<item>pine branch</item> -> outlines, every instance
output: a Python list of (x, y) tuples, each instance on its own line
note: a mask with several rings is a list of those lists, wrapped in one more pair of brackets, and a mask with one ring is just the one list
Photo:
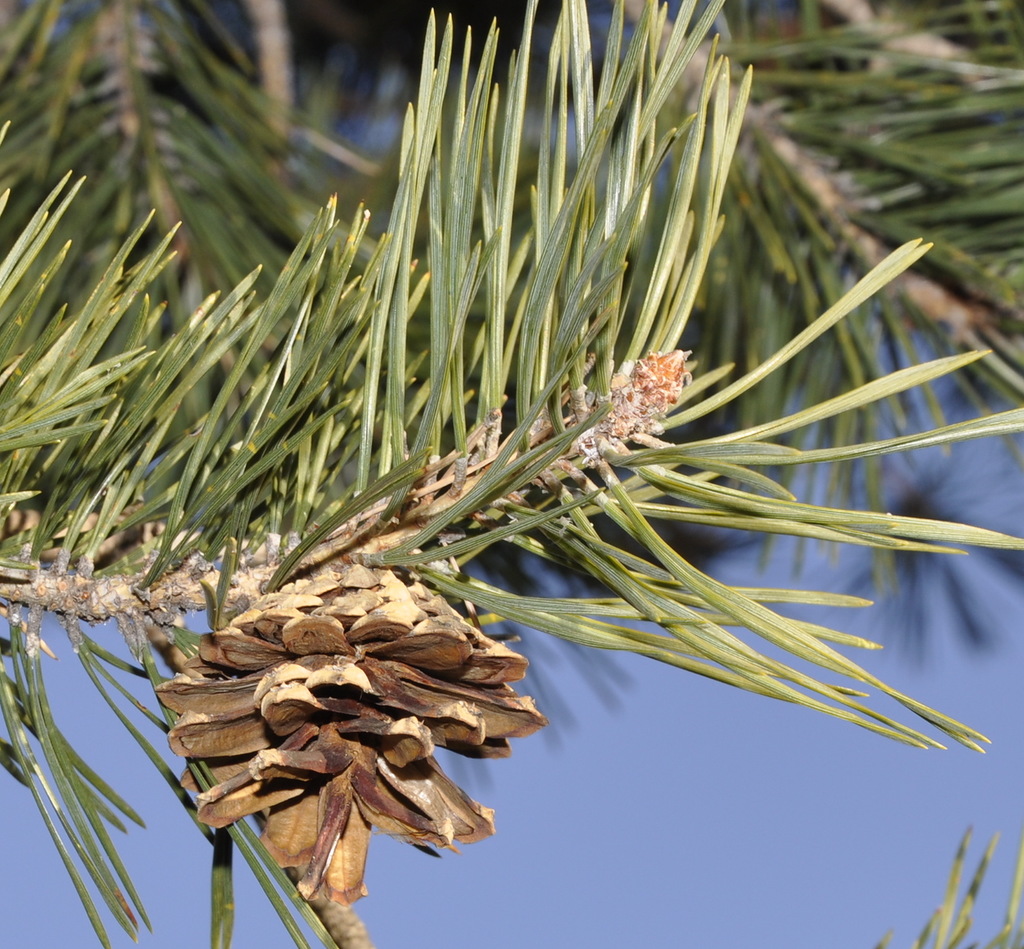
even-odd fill
[[(342, 905), (324, 898), (311, 901), (311, 907), (317, 914), (339, 949), (376, 949), (367, 929), (352, 907)], [(294, 874), (293, 879), (297, 882), (298, 874)]]
[[(15, 570), (34, 569), (42, 551), (62, 543), (55, 568), (2, 589), (13, 600), (94, 622), (118, 615), (136, 650), (144, 648), (144, 628), (210, 605), (203, 589), (217, 591), (212, 614), (228, 615), (271, 588), (340, 557), (371, 566), (428, 564), (455, 556), (464, 562), (497, 542), (540, 535), (571, 560), (582, 537), (597, 542), (587, 523), (594, 512), (610, 514), (643, 544), (659, 546), (643, 519), (669, 513), (659, 507), (633, 508), (630, 493), (612, 503), (608, 461), (636, 470), (627, 489), (645, 504), (662, 493), (697, 507), (688, 517), (748, 529), (769, 513), (764, 529), (905, 549), (938, 549), (937, 540), (1014, 545), (1001, 535), (887, 519), (827, 509), (796, 517), (787, 491), (749, 466), (862, 457), (912, 442), (899, 440), (807, 454), (764, 444), (763, 438), (846, 414), (967, 363), (939, 362), (920, 372), (897, 374), (774, 424), (694, 443), (684, 453), (657, 439), (656, 421), (682, 393), (682, 358), (643, 381), (663, 357), (644, 349), (678, 339), (694, 302), (717, 227), (717, 211), (746, 93), (734, 95), (723, 60), (709, 62), (696, 115), (683, 133), (657, 137), (656, 117), (702, 44), (678, 25), (663, 38), (663, 57), (646, 90), (636, 83), (644, 40), (635, 38), (619, 75), (610, 68), (597, 88), (580, 69), (588, 54), (569, 18), (556, 34), (547, 101), (557, 104), (559, 74), (582, 108), (578, 166), (569, 167), (564, 139), (542, 164), (533, 228), (534, 262), (526, 273), (497, 235), (517, 233), (512, 207), (491, 190), (502, 176), (452, 174), (473, 187), (429, 191), (428, 211), (451, 224), (451, 247), (434, 242), (429, 315), (434, 355), (425, 381), (410, 401), (407, 328), (426, 287), (412, 284), (414, 225), (427, 189), (452, 45), (450, 29), (426, 62), (434, 63), (407, 129), (403, 172), (391, 227), (358, 278), (351, 277), (366, 220), (357, 214), (342, 251), (331, 207), (314, 222), (266, 299), (251, 295), (252, 277), (160, 345), (145, 371), (123, 367), (122, 407), (87, 448), (83, 431), (43, 460), (43, 471), (76, 470), (75, 485), (57, 480), (35, 528), (6, 541)], [(879, 267), (809, 328), (748, 374), (716, 393), (692, 386), (689, 406), (669, 421), (676, 429), (726, 405), (779, 370), (921, 254), (910, 244)], [(675, 161), (677, 186), (655, 242), (661, 247), (650, 286), (623, 284), (621, 260), (653, 232), (641, 225), (659, 168)], [(729, 617), (806, 656), (800, 627), (708, 588), (703, 627), (718, 632), (718, 617)], [(699, 615), (641, 593), (634, 578), (594, 561), (589, 568), (644, 617), (692, 625)], [(472, 88), (464, 74), (459, 91), (465, 135), (482, 136), (496, 131), (486, 61)], [(216, 401), (186, 418), (171, 408), (242, 339)], [(702, 646), (683, 636), (703, 662), (750, 662), (730, 637)], [(470, 365), (481, 373), (479, 425), (470, 431), (460, 413)], [(485, 250), (465, 258), (480, 193), (504, 217), (483, 221)], [(97, 552), (141, 526), (140, 543), (92, 578)], [(476, 292), (487, 293), (489, 313), (464, 351), (460, 327)], [(697, 576), (651, 560), (640, 568), (674, 585), (673, 598), (692, 586)], [(516, 423), (506, 435), (497, 395), (509, 389), (515, 354)], [(152, 277), (161, 255), (156, 251), (133, 271), (132, 300)], [(687, 200), (699, 180), (710, 194), (690, 233)], [(515, 98), (502, 135), (519, 140), (525, 100)], [(511, 298), (510, 272), (519, 280), (518, 316), (506, 327), (501, 300)], [(723, 474), (755, 487), (751, 494), (722, 491), (712, 483)], [(915, 445), (966, 436), (967, 428), (956, 425), (919, 438)], [(128, 310), (92, 306), (108, 334)], [(694, 463), (704, 472), (697, 480), (676, 478), (662, 466)], [(820, 690), (814, 680), (774, 664), (771, 672)], [(337, 400), (357, 369), (363, 378), (357, 397)], [(1010, 432), (1020, 422), (1009, 412), (984, 429)], [(679, 662), (672, 640), (658, 637), (657, 656)], [(291, 530), (300, 537), (278, 559), (276, 538)], [(639, 37), (663, 27), (650, 16), (636, 26)], [(459, 162), (481, 162), (485, 153), (455, 150)], [(604, 474), (601, 485), (578, 473), (595, 464)], [(29, 564), (16, 558), (27, 534), (33, 550)], [(123, 271), (114, 267), (103, 292), (113, 293)], [(615, 348), (632, 357), (612, 372)], [(138, 340), (153, 319), (140, 310)], [(631, 648), (635, 640), (616, 631), (620, 648)], [(626, 335), (631, 300), (640, 307)], [(953, 737), (977, 740), (951, 724)], [(347, 465), (355, 480), (337, 483)], [(711, 165), (698, 172), (705, 148)], [(778, 498), (766, 507), (760, 491)]]
[[(1022, 539), (959, 524), (801, 502), (777, 473), (1024, 429), (1022, 409), (919, 432), (845, 438), (804, 449), (825, 422), (846, 435), (876, 434), (877, 407), (974, 363), (979, 354), (949, 356), (821, 391), (784, 381), (830, 333), (855, 354), (864, 334), (850, 319), (928, 250), (914, 239), (881, 256), (882, 239), (851, 215), (840, 191), (784, 143), (798, 137), (761, 129), (776, 184), (803, 172), (813, 204), (799, 223), (818, 225), (824, 203), (841, 241), (882, 258), (857, 282), (839, 276), (828, 231), (815, 231), (821, 294), (784, 322), (760, 313), (769, 347), (737, 370), (713, 348), (732, 328), (711, 301), (741, 282), (713, 279), (715, 242), (743, 239), (721, 216), (738, 191), (728, 182), (751, 86), (706, 39), (722, 4), (685, 3), (676, 22), (648, 3), (630, 31), (617, 5), (599, 75), (582, 0), (568, 0), (552, 35), (536, 124), (529, 106), (533, 3), (508, 83), (496, 83), (496, 33), (486, 36), (476, 70), (456, 69), (455, 27), (428, 30), (419, 95), (405, 116), (393, 205), (376, 242), (361, 207), (343, 224), (334, 200), (312, 217), (279, 267), (275, 241), (248, 248), (251, 209), (286, 235), (298, 217), (270, 167), (279, 139), (260, 128), (261, 159), (242, 176), (273, 189), (264, 203), (234, 197), (202, 209), (167, 156), (212, 157), (197, 179), (213, 183), (264, 101), (249, 90), (217, 133), (147, 88), (137, 48), (112, 52), (113, 116), (123, 142), (150, 156), (187, 224), (197, 217), (266, 267), (221, 283), (222, 294), (182, 308), (182, 293), (155, 307), (177, 237), (137, 228), (109, 247), (93, 285), (57, 310), (52, 287), (75, 253), (53, 245), (63, 219), (103, 205), (87, 187), (54, 190), (25, 219), (0, 267), (0, 467), (7, 532), (0, 542), (1, 592), (12, 626), (0, 688), (7, 734), (0, 763), (31, 788), (77, 883), (83, 864), (121, 926), (136, 925), (117, 897), (123, 874), (101, 827), (114, 799), (96, 792), (49, 722), (38, 657), (43, 612), (60, 616), (91, 678), (218, 849), (239, 848), (294, 936), (298, 912), (327, 940), (306, 900), (322, 894), (344, 904), (359, 898), (371, 825), (422, 847), (476, 841), (493, 831), (490, 812), (451, 782), (432, 758), (435, 744), (472, 756), (499, 757), (546, 720), (510, 683), (523, 676), (525, 660), (482, 631), (476, 609), (594, 648), (633, 651), (736, 687), (820, 711), (913, 746), (938, 746), (936, 739), (877, 711), (865, 689), (883, 694), (952, 739), (977, 749), (985, 736), (887, 685), (841, 651), (874, 643), (779, 613), (777, 604), (862, 605), (846, 595), (729, 586), (699, 568), (667, 539), (673, 524), (687, 523), (933, 554), (964, 544), (1021, 550)], [(471, 574), (475, 557), (510, 544), (583, 574), (605, 594), (594, 598), (524, 596)], [(159, 6), (153, 20), (181, 41), (182, 84), (211, 110), (240, 75), (212, 60), (172, 7)], [(145, 677), (157, 687), (166, 720), (142, 709), (146, 729), (164, 727), (175, 752), (191, 760), (184, 791), (121, 705), (140, 707), (118, 676)], [(115, 619), (143, 668), (113, 658), (78, 625)], [(214, 932), (230, 928), (230, 877), (222, 860), (215, 887)], [(733, 260), (799, 259), (765, 214), (765, 252)], [(56, 795), (36, 779), (35, 738), (61, 780)], [(150, 646), (173, 639), (176, 676), (162, 680)], [(705, 321), (697, 361), (679, 347), (696, 313)], [(182, 629), (186, 615), (205, 610), (210, 631), (199, 636)], [(68, 29), (66, 47), (92, 51), (94, 34)], [(789, 410), (764, 413), (764, 392), (775, 386)], [(697, 424), (726, 411), (739, 422), (707, 432)], [(529, 165), (531, 202), (516, 201)], [(244, 819), (259, 812), (265, 821), (261, 838)], [(793, 190), (756, 195), (793, 204)], [(298, 892), (281, 868), (300, 867)], [(146, 37), (169, 56), (159, 29)], [(465, 619), (444, 598), (469, 604)]]
[(285, 8), (281, 0), (245, 0), (245, 8), (252, 23), (263, 87), (272, 101), (288, 106), (292, 104), (293, 97), (292, 52)]

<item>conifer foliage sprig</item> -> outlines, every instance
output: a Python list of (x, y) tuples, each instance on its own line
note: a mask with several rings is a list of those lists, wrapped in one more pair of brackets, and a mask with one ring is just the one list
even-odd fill
[[(801, 451), (787, 435), (829, 419), (858, 412), (970, 364), (978, 354), (949, 357), (903, 369), (770, 421), (709, 437), (691, 434), (695, 420), (753, 397), (765, 382), (921, 257), (927, 247), (910, 240), (836, 295), (822, 314), (746, 372), (682, 350), (721, 227), (721, 205), (751, 83), (705, 42), (722, 4), (684, 3), (673, 25), (653, 3), (627, 33), (622, 4), (615, 5), (603, 66), (597, 75), (583, 0), (567, 0), (549, 46), (546, 78), (531, 92), (532, 3), (519, 52), (501, 83), (495, 79), (495, 33), (486, 36), (476, 70), (455, 69), (456, 28), (428, 29), (419, 95), (405, 116), (395, 197), (383, 234), (370, 242), (368, 209), (340, 218), (334, 199), (311, 220), (284, 266), (268, 282), (256, 270), (182, 317), (146, 295), (171, 258), (172, 234), (144, 250), (140, 226), (114, 254), (91, 295), (48, 309), (45, 285), (67, 254), (47, 241), (76, 194), (51, 193), (0, 264), (0, 461), (8, 520), (0, 557), (11, 625), (0, 688), (7, 737), (0, 745), (0, 763), (34, 794), (102, 942), (107, 941), (89, 883), (128, 932), (144, 918), (104, 826), (131, 812), (63, 740), (45, 705), (41, 628), (44, 610), (62, 617), (90, 677), (171, 785), (177, 784), (150, 738), (161, 721), (149, 712), (139, 727), (124, 710), (133, 693), (121, 681), (141, 669), (106, 652), (79, 624), (116, 620), (149, 679), (160, 682), (152, 651), (169, 635), (183, 653), (170, 661), (217, 682), (268, 657), (296, 658), (294, 619), (306, 633), (317, 623), (305, 615), (238, 618), (288, 584), (292, 596), (338, 562), (368, 569), (384, 588), (398, 575), (434, 594), (587, 646), (636, 652), (744, 689), (830, 714), (915, 746), (938, 741), (875, 708), (864, 689), (884, 693), (956, 741), (977, 749), (984, 736), (888, 686), (840, 650), (875, 644), (776, 612), (774, 604), (861, 605), (863, 600), (835, 594), (729, 586), (699, 569), (665, 539), (673, 521), (927, 553), (950, 553), (961, 543), (1020, 549), (1024, 542), (992, 530), (801, 502), (777, 476), (788, 467), (850, 460), (1024, 428), (1021, 409), (885, 440)], [(509, 543), (589, 577), (607, 591), (601, 599), (518, 595), (473, 575), (474, 556)], [(225, 831), (251, 864), (300, 945), (293, 912), (315, 919), (241, 819)], [(208, 802), (222, 799), (224, 778), (198, 759), (191, 780)], [(219, 861), (213, 929), (224, 938), (231, 900)], [(200, 608), (219, 637), (196, 640), (176, 625)], [(516, 200), (528, 156), (537, 159), (528, 204)], [(539, 127), (528, 121), (531, 94), (543, 103)], [(680, 114), (678, 89), (689, 82), (689, 110)], [(406, 649), (370, 638), (377, 653)], [(241, 653), (218, 652), (224, 642), (245, 644)], [(274, 776), (264, 755), (258, 777)]]

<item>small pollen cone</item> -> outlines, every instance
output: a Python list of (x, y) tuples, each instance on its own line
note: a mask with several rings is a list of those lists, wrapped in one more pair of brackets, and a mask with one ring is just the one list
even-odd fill
[[(263, 597), (224, 628), (202, 637), (198, 655), (187, 663), (185, 671), (156, 688), (162, 704), (181, 715), (168, 737), (173, 752), (209, 764), (219, 784), (198, 795), (199, 819), (218, 828), (258, 812), (264, 816), (263, 843), (279, 866), (299, 868), (299, 890), (308, 900), (323, 896), (348, 905), (367, 893), (363, 880), (371, 827), (418, 846), (455, 849), (455, 843), (475, 842), (494, 833), (493, 812), (472, 799), (444, 774), (433, 755), (437, 745), (471, 757), (506, 757), (509, 738), (527, 736), (547, 723), (530, 698), (518, 695), (508, 683), (521, 679), (527, 669), (525, 658), (483, 635), (419, 582), (405, 583), (391, 571), (341, 565)], [(198, 790), (187, 771), (183, 786)]]

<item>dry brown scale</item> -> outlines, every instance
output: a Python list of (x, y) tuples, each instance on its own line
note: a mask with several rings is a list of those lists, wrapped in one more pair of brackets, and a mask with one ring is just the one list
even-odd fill
[[(198, 796), (199, 819), (217, 828), (258, 812), (265, 817), (262, 841), (280, 866), (300, 868), (299, 891), (308, 899), (321, 895), (346, 905), (366, 894), (363, 878), (371, 827), (416, 844), (452, 848), (455, 842), (474, 842), (494, 833), (492, 811), (471, 799), (443, 773), (433, 756), (435, 745), (473, 757), (503, 757), (510, 753), (508, 738), (528, 735), (547, 723), (530, 698), (519, 696), (507, 683), (523, 678), (527, 659), (485, 636), (418, 582), (404, 582), (394, 572), (341, 564), (264, 596), (224, 628), (202, 637), (199, 653), (180, 674), (157, 687), (162, 703), (181, 715), (169, 736), (176, 754), (206, 761), (219, 783)], [(185, 787), (199, 790), (187, 773)]]

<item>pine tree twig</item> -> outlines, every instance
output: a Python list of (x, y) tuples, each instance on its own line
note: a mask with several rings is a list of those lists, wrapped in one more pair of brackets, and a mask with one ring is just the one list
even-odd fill
[[(145, 574), (94, 576), (94, 563), (84, 556), (70, 572), (68, 551), (58, 548), (49, 567), (38, 561), (0, 575), (0, 599), (58, 615), (75, 644), (80, 621), (96, 625), (114, 619), (135, 653), (148, 643), (155, 646), (172, 669), (178, 667), (181, 658), (173, 651), (173, 628), (186, 614), (207, 608), (205, 589), (217, 589), (221, 578), (215, 566), (197, 553), (145, 589), (140, 586)], [(467, 437), (468, 455), (452, 452), (426, 466), (414, 486), (407, 491), (399, 513), (384, 521), (384, 515), (393, 505), (393, 497), (384, 498), (337, 529), (297, 565), (295, 574), (313, 572), (317, 567), (339, 559), (354, 562), (396, 547), (448, 513), (489, 471), (516, 435), (500, 441), (501, 415), (497, 411)], [(595, 422), (580, 434), (535, 483), (549, 485), (572, 466), (591, 467), (598, 462), (598, 443), (609, 442), (616, 450), (625, 451), (624, 441), (651, 444), (651, 437), (662, 432), (659, 420), (679, 399), (690, 378), (685, 361), (690, 352), (675, 351), (667, 354), (655, 353), (621, 367), (613, 377), (607, 397), (582, 389), (562, 396), (570, 412), (562, 421), (566, 428)], [(261, 549), (242, 559), (229, 584), (225, 610), (242, 611), (262, 595), (279, 562), (279, 541), (272, 536)], [(530, 450), (552, 439), (556, 429), (543, 414), (530, 432)], [(120, 543), (158, 535), (163, 525), (150, 524), (116, 536)], [(8, 518), (8, 530), (24, 529), (34, 520), (30, 514)], [(485, 507), (493, 507), (504, 499), (486, 500)]]
[(15, 19), (20, 13), (20, 0), (0, 0), (0, 26), (5, 26)]
[[(344, 555), (354, 559), (393, 548), (442, 516), (486, 475), (498, 457), (510, 444), (499, 440), (502, 416), (496, 412), (467, 437), (468, 457), (454, 452), (429, 464), (421, 477), (419, 486), (409, 491), (404, 512), (386, 525), (379, 519), (392, 502), (388, 497), (336, 530), (304, 565), (310, 567)], [(575, 439), (567, 451), (553, 462), (551, 471), (561, 471), (566, 463), (577, 462), (585, 467), (596, 463), (595, 445), (599, 438), (611, 438), (620, 446), (624, 440), (637, 440), (661, 431), (657, 421), (677, 401), (691, 378), (684, 361), (691, 353), (678, 350), (668, 354), (652, 353), (637, 362), (622, 366), (612, 380), (611, 392), (607, 395), (596, 394), (586, 389), (564, 393), (562, 403), (569, 406), (569, 415), (562, 420), (565, 427), (577, 426), (594, 416), (595, 424)], [(545, 410), (530, 431), (529, 448), (539, 447), (556, 433)], [(603, 418), (598, 415), (605, 402), (611, 408)]]
[[(749, 104), (745, 120), (749, 127), (761, 130), (779, 159), (794, 172), (794, 176), (816, 200), (847, 242), (859, 253), (869, 267), (878, 264), (892, 250), (850, 219), (856, 202), (845, 194), (835, 173), (783, 131), (774, 119), (774, 108)], [(962, 345), (976, 336), (977, 331), (990, 326), (1004, 314), (986, 302), (970, 299), (918, 273), (904, 272), (889, 288), (901, 293), (927, 318), (947, 325), (953, 339)], [(882, 43), (886, 49), (948, 60), (964, 59), (968, 53), (965, 49), (932, 34), (912, 34), (895, 21), (880, 22), (866, 0), (821, 0), (822, 6), (839, 19), (863, 27), (873, 27), (895, 35)], [(707, 52), (691, 60), (689, 80), (693, 88), (699, 88), (702, 64), (710, 53), (710, 43), (705, 43)], [(643, 0), (629, 0), (625, 5), (626, 16), (635, 21), (643, 14)], [(672, 24), (667, 20), (662, 36), (667, 37)]]
[[(912, 31), (905, 25), (887, 15), (881, 16), (877, 15), (867, 0), (819, 0), (823, 9), (842, 22), (863, 28), (880, 37), (886, 37), (881, 44), (887, 51), (900, 52), (919, 57), (946, 60), (958, 60), (967, 58), (967, 49), (933, 33)], [(884, 62), (876, 58), (872, 63), (872, 70), (883, 68)]]
[[(59, 561), (47, 567), (29, 563), (19, 577), (12, 577), (13, 570), (5, 570), (6, 581), (0, 582), (0, 597), (8, 603), (18, 603), (62, 616), (72, 616), (83, 622), (98, 624), (113, 620), (138, 623), (151, 622), (169, 630), (183, 614), (204, 609), (203, 584), (216, 584), (219, 574), (203, 557), (194, 556), (161, 579), (160, 583), (143, 591), (137, 584), (145, 574), (102, 576), (92, 576), (88, 562), (79, 562), (73, 574), (61, 569)], [(260, 565), (238, 570), (230, 594), (233, 608), (240, 608), (249, 600), (260, 596), (260, 586), (270, 577), (272, 566)]]
[[(758, 129), (775, 154), (792, 172), (794, 177), (814, 200), (839, 233), (870, 267), (879, 263), (892, 250), (871, 233), (851, 220), (851, 215), (856, 209), (855, 199), (844, 193), (839, 176), (782, 130), (774, 120), (772, 109), (762, 106), (749, 106), (747, 116), (751, 126)], [(972, 333), (986, 328), (1002, 315), (994, 306), (983, 301), (970, 299), (923, 275), (908, 271), (900, 275), (889, 287), (889, 291), (901, 294), (927, 318), (946, 324), (954, 341), (961, 344)]]
[(288, 128), (287, 109), (293, 104), (294, 80), (292, 61), (292, 45), (285, 7), (281, 0), (244, 0), (243, 4), (252, 26), (262, 86), (270, 99), (279, 107), (272, 116), (270, 120), (282, 135), (287, 134)]
[[(117, 100), (117, 128), (121, 138), (121, 153), (126, 163), (142, 141), (152, 149), (164, 150), (166, 146), (154, 121), (156, 117), (147, 103), (139, 101), (138, 74), (153, 74), (159, 70), (158, 57), (153, 37), (134, 5), (126, 3), (110, 3), (99, 14), (95, 43), (97, 55), (108, 66), (106, 81)], [(171, 189), (167, 186), (161, 174), (153, 174), (150, 195), (162, 220), (169, 228), (181, 219), (180, 209)], [(182, 239), (179, 234), (178, 246), (183, 248)]]
[[(309, 901), (310, 906), (319, 918), (339, 949), (377, 949), (365, 925), (355, 910), (351, 907), (323, 897), (319, 897)], [(297, 868), (284, 868), (287, 875), (297, 884), (302, 875)]]
[(301, 127), (294, 130), (295, 134), (306, 140), (309, 144), (337, 162), (350, 168), (356, 172), (370, 176), (380, 173), (382, 167), (380, 163), (371, 160), (359, 154), (351, 148), (311, 128)]

